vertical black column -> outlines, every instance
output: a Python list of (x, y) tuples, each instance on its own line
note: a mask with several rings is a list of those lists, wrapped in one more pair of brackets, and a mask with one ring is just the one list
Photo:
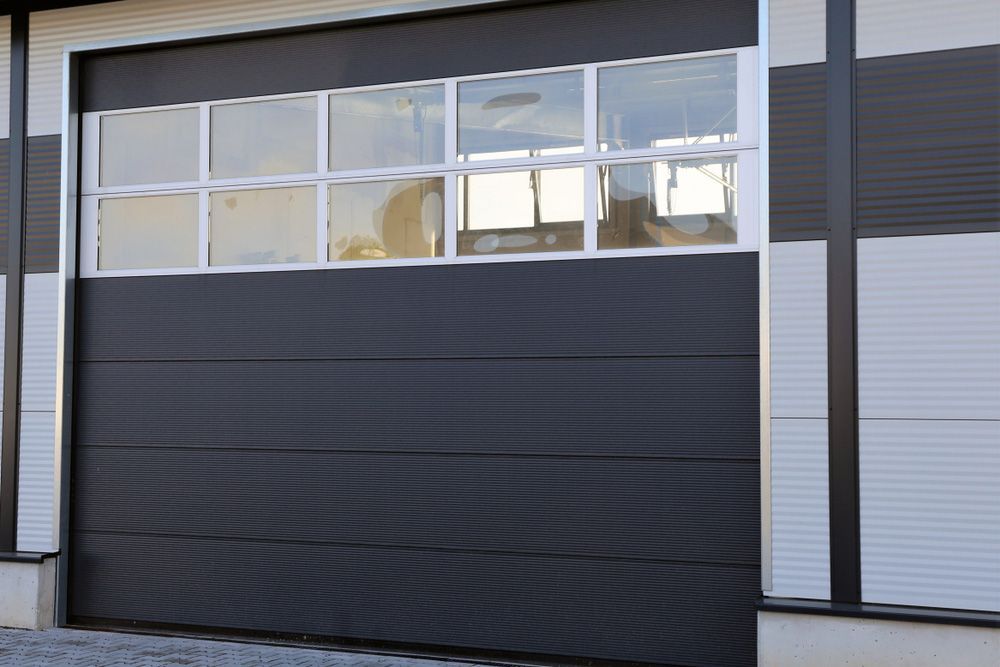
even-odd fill
[(834, 602), (857, 603), (861, 602), (858, 446), (857, 322), (856, 263), (856, 195), (855, 0), (827, 0), (827, 157), (828, 297), (829, 454), (830, 547), (831, 553), (831, 598)]
[(0, 551), (16, 551), (17, 501), (21, 375), (23, 283), (23, 259), (26, 187), (28, 42), (29, 12), (25, 9), (16, 9), (11, 16), (10, 81), (10, 160), (8, 236), (9, 242), (6, 293), (6, 317), (4, 347), (4, 368), (2, 439), (0, 446)]

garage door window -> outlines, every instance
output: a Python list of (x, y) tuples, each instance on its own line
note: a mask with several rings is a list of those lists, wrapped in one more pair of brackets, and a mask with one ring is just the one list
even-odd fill
[[(756, 48), (714, 52), (251, 98), (89, 113), (83, 117), (81, 276), (328, 268), (543, 259), (567, 259), (750, 250), (757, 247)], [(130, 206), (114, 200), (183, 197), (184, 205), (146, 204), (156, 214), (120, 213)]]

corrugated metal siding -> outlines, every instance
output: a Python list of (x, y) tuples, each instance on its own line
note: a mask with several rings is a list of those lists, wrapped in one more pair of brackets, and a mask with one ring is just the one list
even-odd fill
[(865, 602), (1000, 611), (1000, 495), (997, 491), (1000, 478), (1000, 421), (860, 420), (860, 468), (862, 591)]
[(857, 56), (861, 58), (981, 46), (1000, 43), (1000, 4), (987, 0), (956, 0), (944, 3), (939, 0), (857, 0)]
[(244, 24), (287, 18), (318, 15), (372, 7), (405, 4), (411, 0), (286, 0), (280, 2), (269, 0), (182, 0), (166, 3), (161, 0), (126, 0), (109, 4), (36, 12), (31, 15), (31, 37), (29, 45), (29, 135), (57, 134), (61, 132), (62, 53), (64, 45), (152, 34), (163, 34), (212, 27)]
[(55, 389), (58, 307), (58, 273), (26, 274), (24, 284), (22, 351), (22, 390), (21, 401), (22, 411), (55, 411)]
[(769, 0), (770, 66), (777, 67), (822, 62), (826, 61), (826, 0)]
[(54, 484), (54, 446), (55, 416), (53, 412), (23, 412), (21, 416), (18, 490), (17, 545), (18, 550), (47, 552), (53, 550), (53, 506), (55, 493)]
[(916, 419), (1000, 419), (1000, 233), (985, 233), (866, 239), (858, 241), (858, 299), (859, 409), (861, 418)]
[(57, 323), (58, 275), (54, 273), (26, 275), (24, 285), (21, 418), (21, 434), (18, 491), (18, 548), (24, 550), (50, 551), (53, 546), (54, 458), (55, 386)]
[(754, 600), (759, 593), (759, 458), (756, 253), (724, 255), (82, 280), (73, 545), (71, 615), (268, 630), (679, 664), (748, 665), (754, 662)]
[[(28, 141), (26, 187), (27, 191), (24, 266), (26, 273), (58, 272), (60, 171), (61, 167), (61, 136), (30, 137)], [(9, 139), (0, 139), (0, 272), (6, 273), (8, 246), (9, 149)]]
[(61, 135), (30, 137), (28, 143), (26, 185), (26, 227), (24, 259), (26, 273), (38, 273), (57, 272), (59, 259)]
[(10, 53), (10, 34), (11, 24), (10, 15), (0, 17), (0, 138), (9, 138), (9, 133)]
[(770, 241), (789, 241), (826, 238), (826, 73), (824, 64), (799, 66), (770, 69)]
[[(858, 62), (858, 236), (909, 235), (931, 233), (1000, 231), (1000, 94), (1000, 46), (862, 60)], [(942, 5), (943, 11), (952, 12), (954, 8)]]
[(771, 244), (771, 280), (771, 416), (777, 418), (827, 418), (827, 330), (826, 241), (806, 241)]
[(829, 499), (828, 490), (828, 423), (826, 419), (772, 419), (771, 426), (772, 568), (772, 587), (770, 596), (800, 598), (829, 599), (830, 589)]
[(827, 415), (826, 241), (806, 241), (771, 244), (771, 415), (772, 597), (829, 599), (829, 545)]

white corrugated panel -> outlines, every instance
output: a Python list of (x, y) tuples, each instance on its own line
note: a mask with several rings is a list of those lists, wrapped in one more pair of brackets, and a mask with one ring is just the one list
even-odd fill
[(857, 57), (863, 58), (991, 45), (1000, 43), (1000, 3), (993, 0), (952, 0), (945, 2), (938, 0), (857, 0)]
[(55, 411), (55, 388), (58, 314), (58, 273), (27, 274), (24, 280), (24, 297), (22, 353), (22, 390), (21, 403), (23, 411)]
[(826, 241), (821, 241), (771, 243), (770, 249), (771, 417), (801, 417), (824, 418), (828, 417), (827, 394), (827, 374)]
[(55, 416), (53, 412), (23, 412), (21, 416), (20, 434), (17, 528), (17, 548), (22, 551), (51, 551), (53, 547), (54, 461), (54, 430)]
[(980, 233), (868, 239), (858, 241), (858, 281), (859, 409), (861, 418), (966, 419), (1000, 419), (1000, 233)]
[(826, 61), (826, 0), (769, 0), (769, 36), (770, 40), (769, 63), (771, 67), (776, 67), (821, 62)]
[(60, 134), (62, 55), (64, 45), (157, 34), (164, 34), (211, 27), (239, 25), (290, 18), (321, 15), (366, 8), (413, 3), (411, 0), (237, 0), (125, 0), (113, 3), (39, 12), (31, 14), (31, 33), (29, 45), (29, 135)]
[(10, 80), (10, 15), (0, 17), (0, 138), (9, 138), (9, 102)]
[(828, 427), (826, 419), (772, 419), (771, 426), (772, 578), (771, 596), (779, 597), (829, 599), (830, 566), (828, 480)]
[(1000, 421), (888, 420), (860, 420), (860, 484), (862, 592), (865, 602), (1000, 611)]

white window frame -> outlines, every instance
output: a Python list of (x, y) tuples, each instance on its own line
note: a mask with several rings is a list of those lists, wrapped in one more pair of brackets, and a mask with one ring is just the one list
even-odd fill
[[(595, 63), (366, 86), (86, 113), (82, 118), (80, 277), (99, 277), (302, 270), (561, 260), (742, 252), (756, 251), (759, 247), (758, 138), (758, 46)], [(734, 155), (738, 160), (737, 243), (725, 244), (598, 250), (597, 245), (597, 166), (605, 165), (707, 158)], [(724, 55), (737, 56), (737, 142), (599, 152), (598, 147), (598, 71), (603, 68), (694, 59)], [(585, 167), (584, 250), (469, 256), (457, 256), (457, 179), (462, 175), (579, 166)], [(458, 162), (457, 157), (457, 88), (463, 82), (571, 71), (584, 72), (584, 149), (581, 153), (540, 157)], [(443, 85), (445, 89), (445, 162), (441, 164), (331, 172), (328, 165), (329, 95), (419, 86)], [(328, 186), (335, 184), (420, 178), (443, 177), (445, 182), (445, 254), (441, 257), (329, 261)], [(209, 192), (315, 185), (317, 196), (317, 261), (309, 263), (209, 266)], [(210, 115), (213, 106), (226, 104), (317, 96), (317, 169), (314, 173), (220, 179), (209, 179)], [(99, 200), (107, 198), (180, 194), (199, 193), (199, 261), (198, 268), (98, 270)], [(108, 187), (99, 185), (101, 117), (113, 115), (194, 107), (200, 110), (199, 141), (199, 179), (195, 181)]]

